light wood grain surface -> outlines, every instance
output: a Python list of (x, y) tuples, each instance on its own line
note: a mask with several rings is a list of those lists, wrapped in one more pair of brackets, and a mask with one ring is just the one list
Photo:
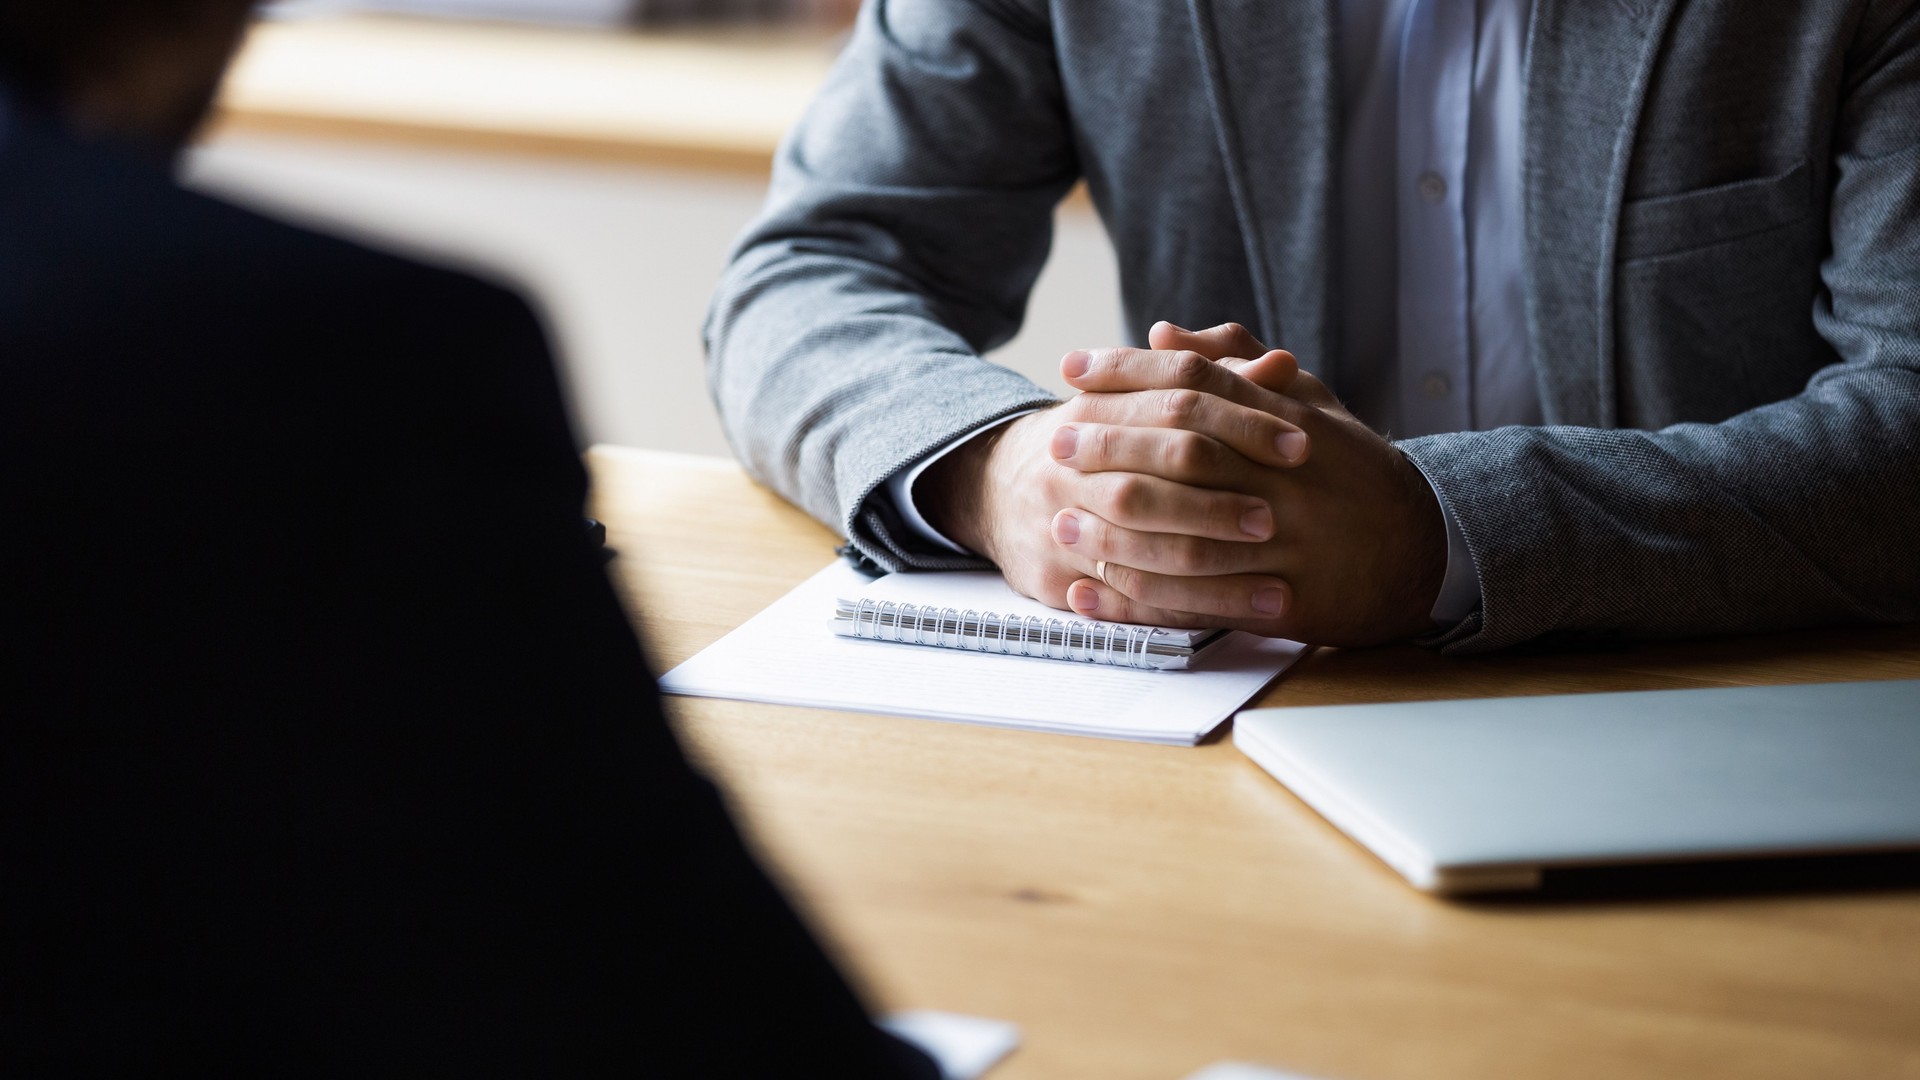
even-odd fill
[[(1259, 1061), (1328, 1080), (1548, 1077), (1920, 1077), (1920, 891), (1897, 887), (1842, 892), (1546, 902), (1446, 903), (1414, 892), (1221, 741), (1186, 750), (802, 709), (673, 698), (672, 710), (692, 753), (723, 781), (766, 856), (881, 1006), (949, 1009), (1019, 1022), (1026, 1040), (995, 1080), (1174, 1080), (1216, 1059)], [(591, 453), (598, 516), (609, 524), (622, 586), (663, 670), (712, 642), (832, 559), (834, 536), (724, 461), (602, 447)], [(1262, 699), (1271, 706), (1920, 676), (1920, 628), (1902, 627), (1466, 660), (1441, 659), (1411, 648), (1316, 653)]]
[(838, 52), (839, 36), (825, 31), (737, 32), (614, 32), (483, 24), (391, 17), (341, 17), (259, 24), (227, 79), (211, 134), (257, 132), (388, 140), (517, 153), (543, 153), (767, 172), (779, 140), (809, 102)]

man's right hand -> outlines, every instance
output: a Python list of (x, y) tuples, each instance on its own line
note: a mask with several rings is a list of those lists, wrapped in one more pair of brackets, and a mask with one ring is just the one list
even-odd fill
[[(918, 481), (920, 507), (934, 528), (995, 563), (1016, 590), (1065, 611), (1068, 587), (1085, 576), (1062, 552), (1055, 530), (1074, 518), (1060, 512), (1078, 507), (1130, 529), (1219, 541), (1259, 543), (1271, 538), (1275, 527), (1269, 503), (1255, 495), (1262, 471), (1305, 463), (1310, 449), (1305, 432), (1279, 417), (1244, 402), (1247, 382), (1199, 353), (1185, 351), (1113, 350), (1127, 353), (1131, 363), (1165, 366), (1167, 389), (1120, 393), (1086, 393), (1052, 408), (1020, 418), (968, 442), (932, 466)], [(1139, 463), (1140, 471), (1081, 472), (1058, 463), (1075, 456), (1076, 442), (1093, 447), (1112, 445), (1151, 455)], [(1098, 356), (1077, 351), (1063, 359), (1063, 370), (1077, 378)], [(1187, 625), (1193, 617), (1167, 611), (1165, 625)], [(1115, 437), (1124, 429), (1136, 429), (1125, 439)]]

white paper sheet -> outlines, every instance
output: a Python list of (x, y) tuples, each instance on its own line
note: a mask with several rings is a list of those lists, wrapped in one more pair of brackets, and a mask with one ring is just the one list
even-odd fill
[(1019, 1046), (1019, 1030), (1015, 1025), (1002, 1021), (935, 1011), (917, 1010), (893, 1014), (879, 1021), (878, 1026), (897, 1037), (918, 1047), (934, 1059), (941, 1069), (943, 1080), (977, 1080)]
[(1310, 1080), (1299, 1075), (1261, 1066), (1238, 1063), (1218, 1063), (1189, 1076), (1186, 1080)]
[(667, 674), (661, 686), (668, 693), (909, 716), (1178, 745), (1193, 745), (1244, 705), (1305, 651), (1296, 643), (1236, 634), (1207, 650), (1188, 671), (1150, 671), (844, 638), (831, 632), (832, 615), (839, 596), (859, 596), (867, 580), (850, 566), (835, 562), (729, 635)]

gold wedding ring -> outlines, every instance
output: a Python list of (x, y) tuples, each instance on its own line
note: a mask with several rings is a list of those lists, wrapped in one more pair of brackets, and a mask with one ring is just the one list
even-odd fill
[(1099, 560), (1096, 564), (1096, 576), (1105, 584), (1112, 585), (1107, 580), (1107, 569), (1108, 563), (1104, 560)]

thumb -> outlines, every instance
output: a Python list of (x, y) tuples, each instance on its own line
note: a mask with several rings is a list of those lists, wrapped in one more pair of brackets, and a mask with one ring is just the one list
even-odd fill
[(1252, 360), (1227, 360), (1225, 365), (1248, 380), (1265, 389), (1282, 394), (1291, 395), (1300, 370), (1297, 360), (1291, 353), (1283, 350), (1272, 350)]
[(1151, 348), (1164, 351), (1193, 351), (1216, 361), (1232, 358), (1251, 358), (1260, 356), (1269, 350), (1246, 327), (1237, 323), (1228, 323), (1200, 331), (1191, 331), (1162, 320), (1154, 325), (1149, 332), (1148, 341)]
[(1297, 360), (1292, 354), (1281, 350), (1275, 350), (1251, 361), (1228, 360), (1223, 364), (1263, 388), (1320, 408), (1345, 412), (1345, 406), (1317, 377), (1299, 367)]
[(1147, 342), (1150, 349), (1161, 351), (1179, 351), (1190, 348), (1190, 343), (1194, 338), (1193, 333), (1166, 320), (1155, 323), (1149, 330)]
[(1315, 406), (1325, 410), (1337, 410), (1342, 413), (1347, 413), (1346, 407), (1318, 378), (1306, 371), (1300, 370), (1290, 386), (1285, 392), (1295, 399)]

